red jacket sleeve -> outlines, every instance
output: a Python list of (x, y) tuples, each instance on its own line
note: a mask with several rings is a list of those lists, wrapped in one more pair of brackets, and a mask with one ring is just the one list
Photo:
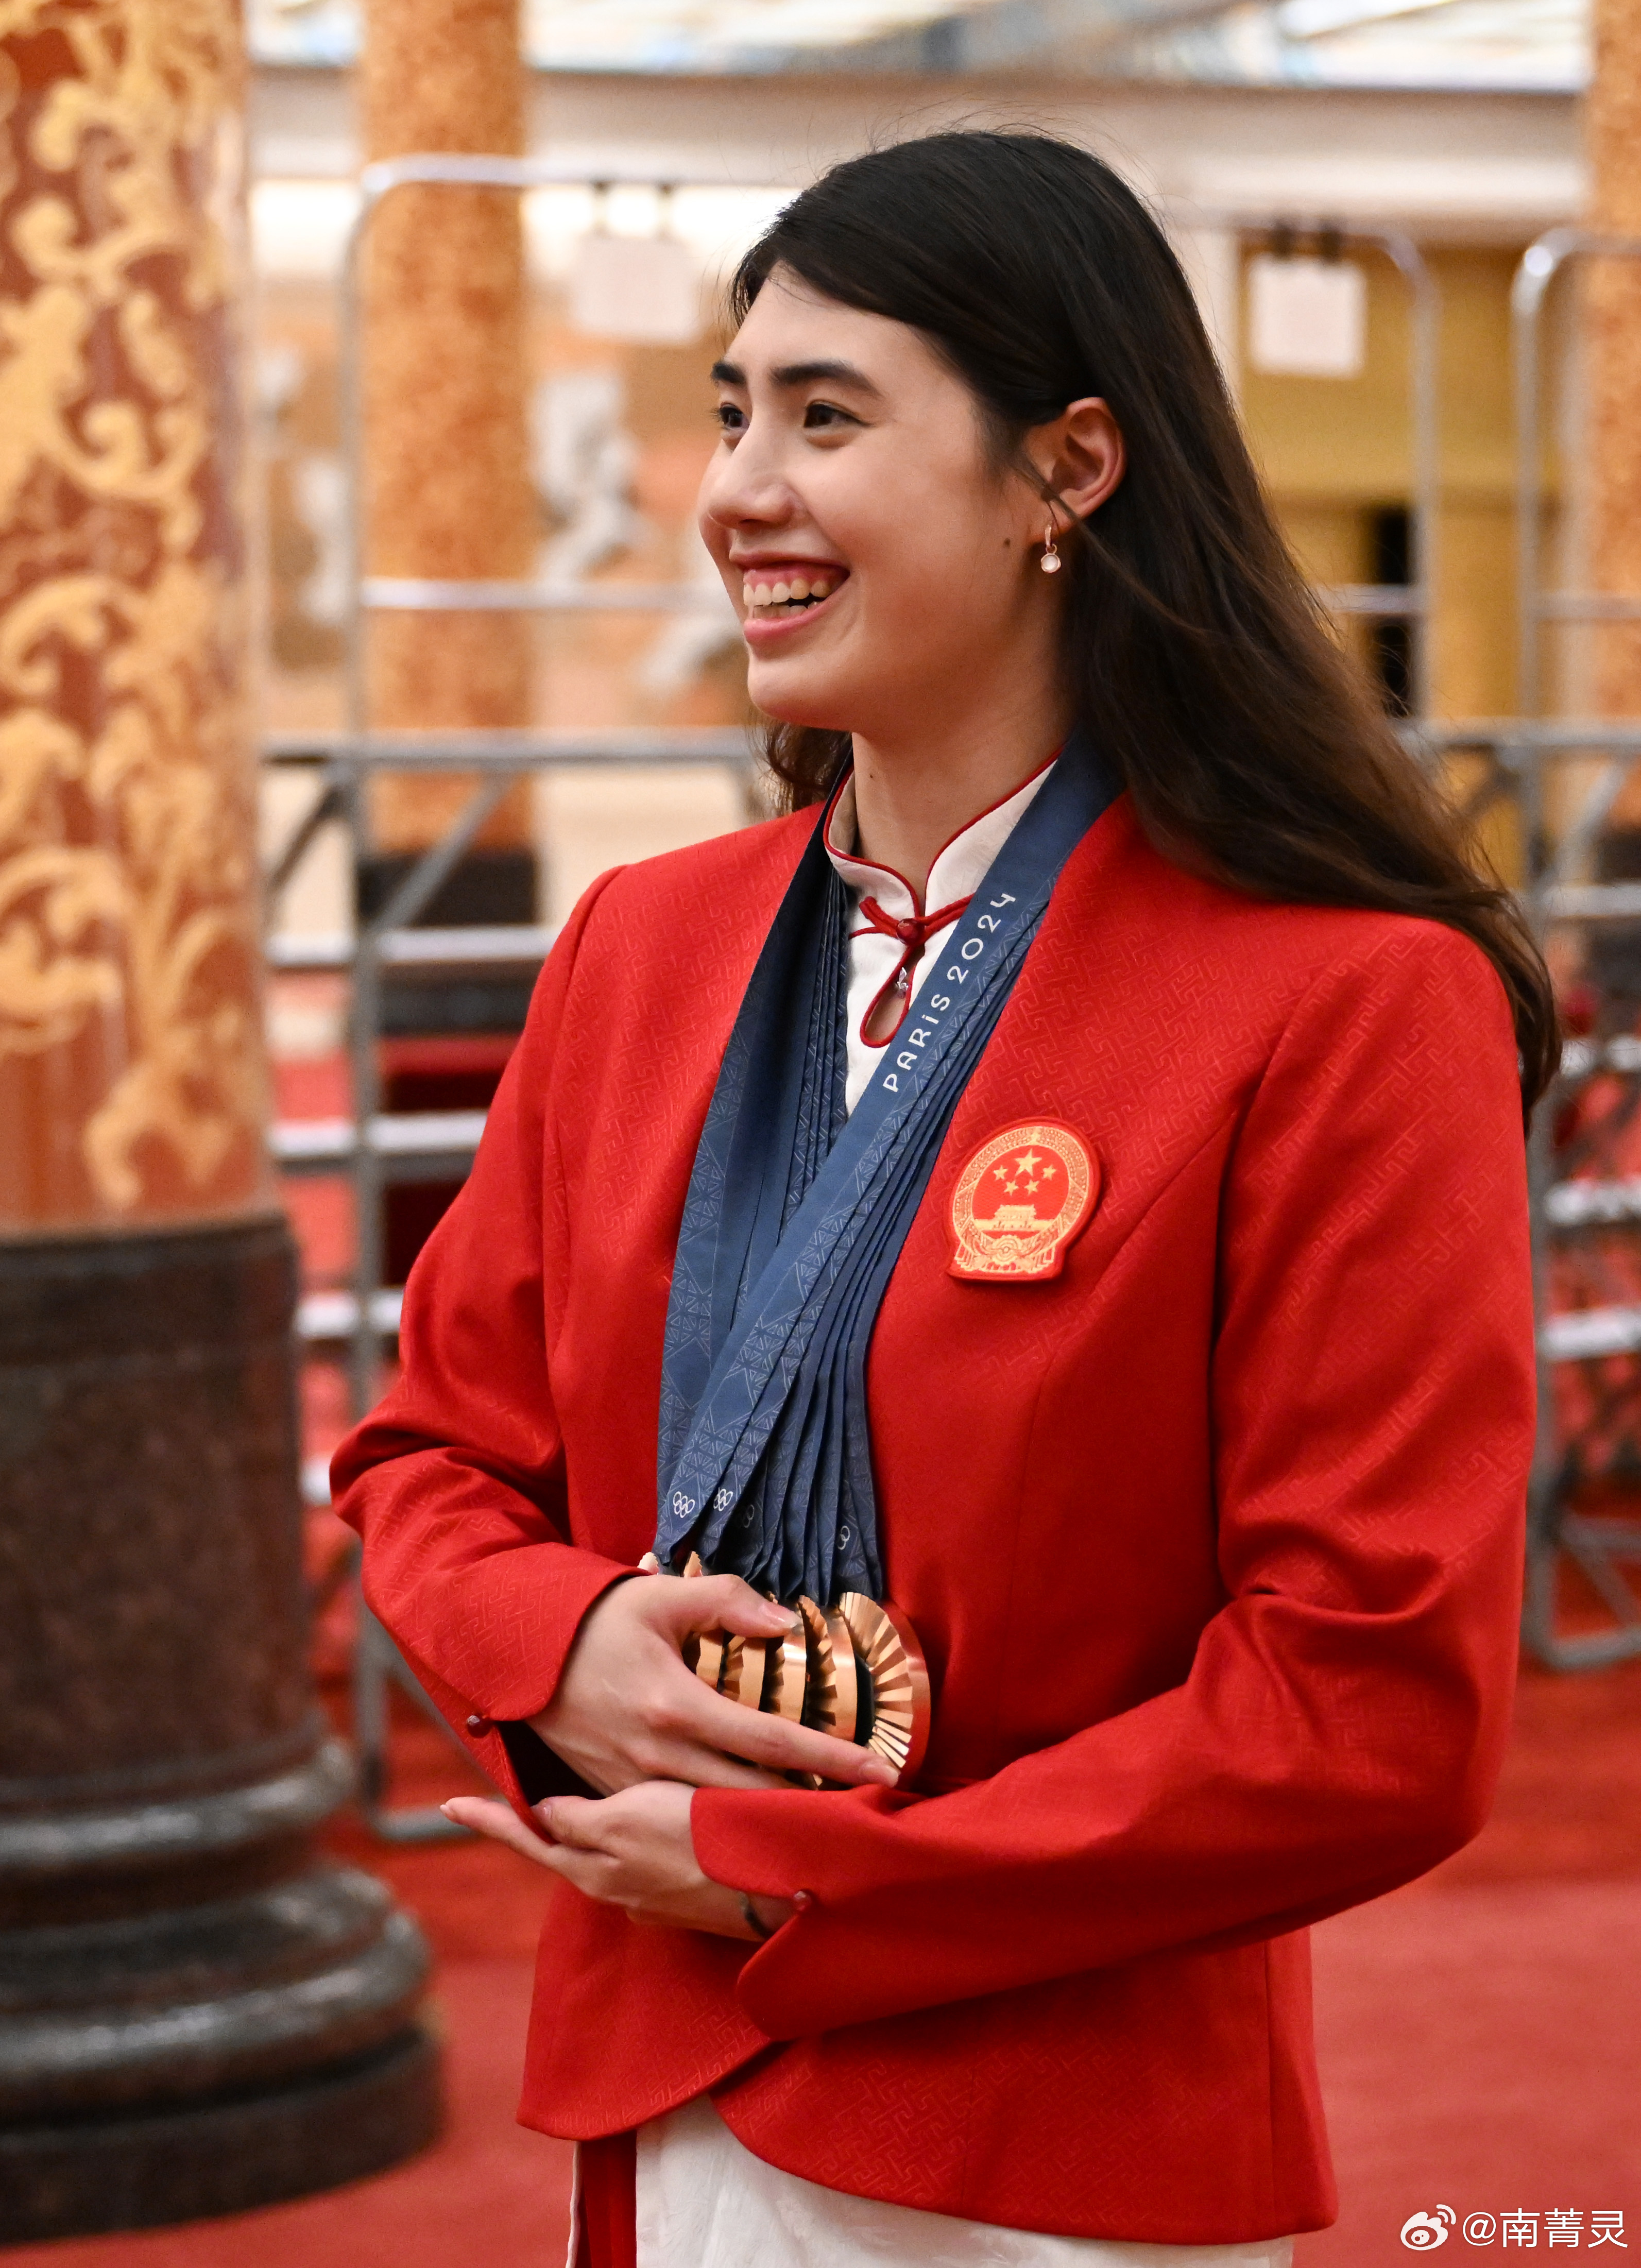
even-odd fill
[[(580, 939), (608, 873), (590, 887), (556, 945), (536, 989), (526, 1027), (499, 1086), (470, 1177), (419, 1257), (407, 1286), (400, 1337), (404, 1366), (398, 1385), (341, 1446), (331, 1467), (336, 1509), (362, 1536), (364, 1597), (482, 1768), (523, 1808), (524, 1795), (513, 1764), (519, 1739), (498, 1730), (539, 1712), (552, 1697), (579, 1623), (598, 1595), (632, 1570), (570, 1543), (563, 1450), (546, 1359), (542, 1266), (544, 1116), (559, 1027)], [(579, 1786), (527, 1734), (540, 1770), (533, 1793)]]
[(768, 2035), (786, 2038), (1070, 1975), (1182, 1944), (1276, 1935), (1389, 1889), (1448, 1855), (1479, 1828), (1497, 1777), (1512, 1694), (1534, 1385), (1525, 1167), (1513, 1045), (1501, 984), (1476, 947), (1434, 924), (1408, 923), (1319, 977), (1299, 1004), (1247, 1106), (1222, 1189), (1219, 1313), (1211, 1391), (1223, 1607), (1204, 1628), (1187, 1682), (958, 1793), (918, 1800), (893, 1793), (697, 1791), (691, 1811), (699, 1863), (718, 1881), (761, 1894), (814, 1897), (741, 1971), (740, 1999)]

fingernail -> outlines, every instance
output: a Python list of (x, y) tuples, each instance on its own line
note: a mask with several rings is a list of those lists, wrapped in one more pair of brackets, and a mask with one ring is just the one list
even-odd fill
[(447, 1800), (440, 1804), (438, 1808), (442, 1815), (448, 1818), (453, 1816), (451, 1802)]
[(883, 1762), (874, 1759), (860, 1767), (862, 1779), (867, 1783), (893, 1786), (897, 1783), (899, 1776), (893, 1767)]

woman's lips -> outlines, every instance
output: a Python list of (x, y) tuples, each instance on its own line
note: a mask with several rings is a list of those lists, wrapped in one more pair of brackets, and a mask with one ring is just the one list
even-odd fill
[(848, 578), (848, 571), (830, 564), (792, 563), (779, 568), (747, 570), (743, 575), (744, 636), (759, 644), (798, 627), (823, 611)]

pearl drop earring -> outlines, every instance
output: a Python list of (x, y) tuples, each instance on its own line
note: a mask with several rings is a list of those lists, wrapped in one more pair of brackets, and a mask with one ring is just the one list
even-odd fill
[(1057, 549), (1057, 539), (1056, 525), (1051, 519), (1045, 532), (1044, 549), (1039, 563), (1041, 571), (1047, 575), (1059, 572), (1063, 563)]

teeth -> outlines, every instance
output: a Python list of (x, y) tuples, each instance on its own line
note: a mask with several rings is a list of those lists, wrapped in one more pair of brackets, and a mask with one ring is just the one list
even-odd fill
[(823, 573), (808, 577), (794, 576), (770, 583), (754, 580), (749, 575), (743, 581), (743, 603), (750, 610), (822, 600), (832, 594), (839, 580)]

